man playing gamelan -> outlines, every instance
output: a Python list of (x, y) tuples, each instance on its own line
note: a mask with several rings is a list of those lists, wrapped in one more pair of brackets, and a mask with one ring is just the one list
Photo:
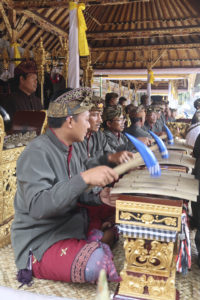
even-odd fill
[(117, 149), (118, 152), (111, 148), (104, 134), (100, 129), (102, 123), (103, 101), (100, 97), (94, 96), (93, 95), (92, 100), (93, 106), (90, 111), (89, 122), (90, 126), (83, 142), (79, 143), (75, 143), (75, 148), (80, 154), (80, 156), (86, 168), (94, 167), (100, 164), (106, 164), (104, 165), (114, 166), (115, 164), (122, 163), (128, 160), (133, 157), (133, 153), (126, 151), (120, 151), (120, 149)]
[(127, 151), (132, 151), (136, 152), (133, 145), (123, 133), (125, 120), (123, 113), (122, 106), (120, 105), (116, 105), (118, 106), (112, 106), (105, 108), (103, 113), (104, 127), (104, 133), (107, 139), (107, 141), (112, 150), (117, 151), (121, 150), (122, 151), (126, 150)]
[(46, 133), (38, 137), (29, 143), (17, 162), (17, 190), (14, 203), (15, 213), (11, 234), (12, 244), (14, 251), (16, 264), (18, 269), (18, 280), (23, 283), (28, 283), (27, 274), (31, 267), (27, 268), (27, 262), (31, 255), (33, 275), (38, 278), (77, 282), (96, 282), (100, 269), (105, 268), (109, 281), (118, 281), (119, 279), (112, 261), (112, 256), (109, 246), (104, 243), (104, 234), (101, 229), (94, 226), (95, 216), (88, 215), (87, 210), (79, 204), (100, 205), (104, 203), (112, 205), (115, 200), (110, 197), (108, 188), (103, 189), (100, 194), (96, 195), (86, 192), (89, 185), (104, 186), (118, 179), (118, 175), (110, 168), (106, 166), (101, 166), (85, 171), (77, 154), (73, 147), (73, 142), (81, 142), (86, 134), (89, 127), (89, 111), (91, 107), (91, 89), (75, 89), (60, 96), (50, 104), (48, 111), (48, 119), (49, 127)]

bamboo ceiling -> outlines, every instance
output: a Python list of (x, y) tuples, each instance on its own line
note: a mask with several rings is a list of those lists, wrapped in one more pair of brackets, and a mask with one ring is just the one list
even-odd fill
[[(200, 0), (133, 0), (115, 1), (104, 0), (100, 1), (81, 1), (86, 3), (86, 9), (84, 13), (88, 29), (87, 36), (91, 52), (91, 58), (93, 69), (146, 69), (149, 67), (158, 68), (200, 68)], [(13, 31), (17, 40), (23, 48), (32, 50), (37, 44), (42, 36), (44, 45), (45, 50), (50, 52), (54, 49), (59, 50), (63, 38), (68, 39), (69, 21), (68, 1), (64, 0), (25, 0), (0, 0), (0, 37), (8, 40), (13, 37)]]

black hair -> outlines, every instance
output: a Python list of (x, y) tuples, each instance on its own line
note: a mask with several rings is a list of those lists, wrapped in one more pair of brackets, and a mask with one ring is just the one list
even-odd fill
[(136, 124), (137, 122), (142, 121), (142, 118), (140, 117), (131, 117), (130, 119), (132, 124)]
[(114, 98), (118, 98), (118, 94), (113, 92), (111, 93), (107, 93), (105, 96), (105, 102), (106, 106), (109, 106), (110, 102), (110, 100)]
[(196, 110), (199, 106), (200, 108), (200, 99), (196, 99), (198, 100), (195, 100), (193, 104)]
[(123, 102), (125, 102), (128, 100), (126, 98), (122, 96), (122, 97), (119, 98), (119, 104), (121, 104), (122, 106)]
[(13, 93), (17, 88), (18, 90), (20, 83), (20, 77), (21, 77), (25, 78), (23, 79), (26, 80), (28, 73), (22, 73), (24, 74), (15, 75), (12, 81), (12, 89)]
[(128, 111), (134, 108), (134, 107), (133, 103), (130, 104), (125, 107), (125, 111), (127, 115), (128, 113), (130, 112)]
[(147, 98), (148, 98), (147, 94), (145, 94), (141, 96), (141, 101), (140, 99), (141, 104), (144, 104), (142, 105), (146, 104)]
[(66, 117), (54, 118), (56, 117), (48, 117), (48, 126), (51, 128), (61, 128), (63, 124), (66, 120)]
[[(51, 128), (61, 128), (63, 124), (66, 120), (68, 116), (64, 117), (59, 117), (61, 118), (52, 117), (48, 117), (48, 126)], [(79, 114), (74, 115), (72, 116), (75, 121), (77, 121), (78, 117)]]

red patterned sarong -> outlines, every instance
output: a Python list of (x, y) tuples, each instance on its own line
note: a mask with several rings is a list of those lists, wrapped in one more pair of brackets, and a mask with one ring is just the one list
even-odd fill
[(39, 263), (34, 257), (32, 267), (33, 271), (33, 275), (37, 278), (44, 279), (56, 280), (68, 282), (84, 282), (84, 271), (89, 258), (95, 249), (99, 247), (98, 242), (87, 243), (85, 240), (67, 239), (58, 242), (51, 246), (44, 254), (41, 261)]
[[(32, 265), (33, 275), (37, 278), (44, 279), (48, 279), (57, 281), (74, 282), (85, 282), (85, 278), (84, 274), (87, 263), (90, 257), (95, 250), (99, 247), (99, 243), (97, 241), (93, 241), (89, 243), (85, 240), (69, 239), (59, 241), (46, 250), (40, 262), (38, 262), (33, 256)], [(106, 205), (96, 206), (91, 207), (87, 206), (89, 222), (88, 233), (93, 229), (101, 229), (103, 222), (108, 221), (110, 218), (113, 219), (114, 213), (114, 209)]]

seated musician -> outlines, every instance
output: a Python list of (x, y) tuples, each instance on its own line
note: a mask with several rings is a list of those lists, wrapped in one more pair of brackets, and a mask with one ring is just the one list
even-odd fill
[(176, 122), (177, 110), (176, 108), (170, 108), (171, 114), (171, 115), (167, 122)]
[(23, 61), (15, 68), (14, 73), (14, 79), (16, 87), (16, 91), (10, 94), (4, 101), (3, 106), (6, 110), (10, 116), (12, 122), (13, 115), (17, 111), (37, 111), (42, 110), (41, 100), (34, 94), (37, 88), (37, 69), (35, 61)]
[(131, 151), (135, 150), (133, 145), (123, 133), (124, 127), (125, 118), (124, 117), (121, 105), (117, 105), (119, 106), (106, 107), (103, 113), (104, 127), (104, 133), (107, 139), (107, 141), (112, 150), (117, 151), (122, 151), (124, 150)]
[(144, 125), (142, 128), (143, 129), (148, 132), (150, 130), (156, 133), (157, 131), (156, 125), (155, 125), (157, 120), (157, 116), (155, 111), (153, 107), (149, 106), (146, 111), (146, 117)]
[(114, 170), (106, 166), (100, 166), (86, 171), (82, 168), (80, 159), (73, 147), (73, 142), (82, 142), (89, 126), (89, 111), (91, 107), (91, 89), (83, 88), (66, 92), (50, 104), (48, 111), (48, 121), (49, 127), (44, 135), (39, 136), (29, 143), (17, 162), (17, 190), (15, 198), (15, 212), (11, 235), (12, 245), (14, 250), (15, 260), (18, 270), (18, 280), (23, 283), (27, 283), (31, 280), (27, 263), (31, 258), (33, 275), (38, 278), (64, 281), (69, 282), (96, 282), (101, 268), (105, 269), (109, 281), (118, 281), (119, 279), (112, 261), (112, 255), (108, 245), (104, 244), (104, 235), (102, 229), (106, 225), (102, 222), (97, 228), (96, 216), (89, 216), (85, 208), (78, 205), (83, 203), (100, 206), (104, 203), (111, 205), (116, 201), (110, 197), (109, 188), (104, 189), (97, 195), (87, 193), (88, 185), (104, 186), (118, 179), (117, 175)]
[(102, 123), (103, 101), (100, 97), (93, 96), (92, 100), (93, 102), (93, 106), (90, 111), (89, 121), (90, 123), (90, 127), (83, 142), (79, 143), (75, 143), (75, 148), (78, 152), (86, 168), (94, 167), (100, 164), (111, 165), (121, 163), (126, 161), (133, 157), (133, 153), (126, 151), (114, 152), (116, 151), (112, 150), (104, 134), (100, 129)]
[(125, 132), (126, 132), (132, 135), (140, 140), (147, 145), (151, 145), (151, 141), (152, 139), (150, 134), (142, 128), (144, 126), (145, 118), (146, 115), (144, 107), (141, 104), (140, 106), (132, 108), (129, 114), (131, 122), (131, 123), (130, 127), (126, 128), (125, 127)]
[(150, 103), (149, 105), (148, 100), (148, 96), (149, 95), (146, 94), (142, 95), (140, 100), (140, 104), (144, 106), (144, 107), (146, 110), (148, 106), (152, 104)]
[(156, 119), (155, 127), (155, 131), (157, 135), (160, 135), (165, 134), (164, 128), (163, 127), (165, 123), (165, 118), (163, 112), (163, 106), (162, 106), (158, 104), (155, 104), (151, 106), (153, 107), (153, 108), (156, 113), (157, 121)]

